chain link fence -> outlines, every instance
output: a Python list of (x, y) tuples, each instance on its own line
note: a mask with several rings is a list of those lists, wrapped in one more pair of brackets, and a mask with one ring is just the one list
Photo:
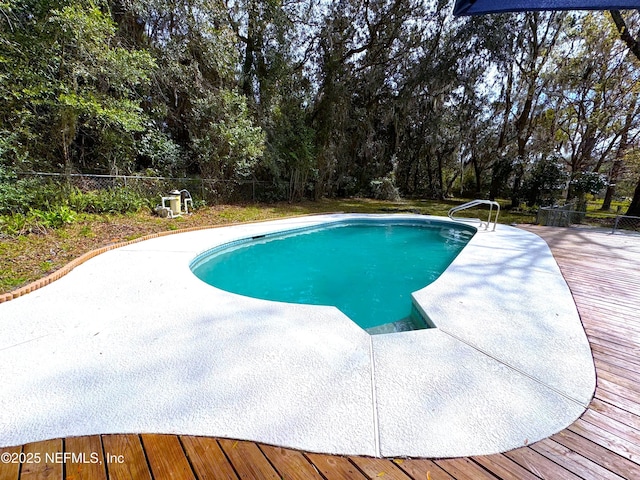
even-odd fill
[(640, 217), (630, 216), (616, 216), (612, 232), (613, 233), (617, 230), (630, 230), (640, 232)]
[(547, 226), (551, 226), (568, 227), (578, 225), (597, 227), (609, 229), (614, 233), (619, 230), (623, 230), (640, 231), (640, 217), (622, 215), (618, 214), (611, 214), (604, 212), (591, 212), (574, 210), (574, 205), (568, 205), (561, 207), (550, 207), (540, 208), (537, 213), (536, 220), (536, 224)]
[(194, 199), (204, 201), (208, 204), (263, 201), (277, 198), (278, 192), (277, 186), (269, 182), (254, 180), (224, 180), (193, 178), (182, 178), (139, 176), (74, 174), (66, 175), (57, 173), (29, 172), (18, 173), (18, 178), (28, 178), (35, 179), (43, 184), (53, 184), (61, 186), (71, 186), (84, 192), (120, 188), (125, 188), (153, 201), (160, 202), (160, 197), (175, 189), (188, 191)]

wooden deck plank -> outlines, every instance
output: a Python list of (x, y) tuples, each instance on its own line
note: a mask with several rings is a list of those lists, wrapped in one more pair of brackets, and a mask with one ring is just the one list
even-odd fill
[(640, 377), (640, 373), (634, 370), (630, 370), (625, 362), (614, 357), (609, 357), (604, 356), (599, 352), (594, 352), (594, 356), (593, 358), (597, 371), (601, 371), (603, 370), (622, 378), (627, 378), (630, 380), (635, 380)]
[(457, 480), (494, 480), (499, 477), (494, 475), (472, 460), (468, 458), (454, 458), (456, 459), (436, 460), (435, 463)]
[(322, 477), (311, 462), (301, 452), (274, 446), (262, 445), (261, 449), (264, 454), (269, 460), (282, 478), (289, 480), (322, 480)]
[(65, 440), (64, 444), (65, 452), (72, 455), (65, 458), (65, 480), (107, 480), (106, 464), (103, 452), (102, 442), (100, 436), (85, 436), (83, 437), (72, 437)]
[(178, 437), (171, 435), (147, 434), (141, 435), (142, 442), (154, 480), (195, 480), (194, 474), (187, 459)]
[(0, 458), (2, 459), (0, 462), (0, 480), (18, 480), (20, 471), (20, 454), (22, 451), (22, 446), (17, 446), (13, 447), (0, 448)]
[(547, 479), (580, 480), (580, 477), (566, 469), (562, 466), (530, 448), (523, 448), (505, 453), (506, 456), (541, 478)]
[(473, 457), (473, 460), (500, 478), (514, 478), (520, 480), (536, 480), (540, 478), (515, 462), (506, 456), (501, 454), (494, 454), (496, 455)]
[[(575, 297), (579, 297), (584, 296), (586, 306), (593, 305), (595, 311), (599, 307), (609, 306), (612, 304), (605, 298), (610, 296), (616, 298), (615, 313), (621, 314), (632, 315), (634, 314), (633, 303), (634, 299), (630, 296), (616, 296), (616, 289), (604, 289), (601, 287), (597, 287), (594, 285), (588, 285), (583, 282), (580, 284), (578, 279), (574, 279), (571, 291)], [(599, 298), (593, 296), (593, 288), (598, 288), (603, 296)], [(629, 288), (637, 288), (635, 285)]]
[(631, 335), (627, 336), (628, 330), (624, 330), (615, 331), (613, 327), (610, 328), (606, 325), (597, 325), (583, 318), (584, 324), (584, 328), (588, 336), (595, 336), (608, 339), (623, 346), (625, 342), (632, 342), (639, 345), (638, 335)]
[(393, 461), (397, 466), (411, 477), (410, 478), (423, 480), (427, 479), (432, 480), (456, 480), (436, 464), (433, 461), (424, 459), (395, 459)]
[(621, 396), (603, 389), (597, 387), (595, 397), (607, 402), (611, 403), (623, 409), (636, 415), (640, 415), (640, 405), (634, 401)]
[(640, 432), (640, 416), (622, 409), (616, 406), (605, 402), (598, 398), (594, 398), (590, 405), (590, 410), (598, 412), (622, 423), (629, 429), (633, 429)]
[(598, 426), (582, 420), (578, 420), (568, 428), (573, 432), (588, 438), (592, 441), (621, 456), (637, 464), (640, 462), (640, 445), (636, 445), (620, 437), (613, 433), (607, 431)]
[(307, 458), (313, 463), (320, 473), (324, 476), (326, 480), (343, 480), (347, 479), (360, 480), (364, 480), (368, 478), (352, 463), (345, 457), (308, 453)]
[(625, 345), (630, 348), (638, 345), (638, 329), (628, 321), (628, 315), (607, 315), (594, 313), (589, 308), (585, 308), (580, 298), (573, 296), (582, 311), (582, 319), (585, 327), (594, 330), (594, 334), (600, 336), (611, 337), (618, 345)]
[(569, 430), (564, 430), (550, 438), (558, 443), (572, 450), (586, 458), (591, 459), (603, 467), (617, 474), (626, 479), (635, 479), (640, 478), (640, 465), (626, 459), (604, 446), (598, 444)]
[(110, 480), (151, 480), (151, 475), (147, 461), (139, 435), (103, 435), (102, 438), (103, 447), (105, 456), (114, 460), (106, 462), (107, 472)]
[[(629, 329), (628, 327), (616, 325), (612, 322), (605, 324), (591, 322), (585, 324), (585, 329), (587, 333), (592, 332), (597, 335), (607, 335), (608, 338), (615, 339), (619, 343), (626, 341), (640, 344), (640, 333)], [(583, 321), (585, 320), (583, 316)]]
[(413, 480), (390, 460), (384, 459), (365, 457), (350, 457), (351, 462), (355, 464), (362, 472), (370, 478), (378, 478), (382, 477), (386, 480)]
[(598, 378), (598, 385), (600, 389), (613, 393), (634, 403), (640, 401), (640, 385), (636, 383), (632, 380), (610, 374), (606, 372), (601, 372)]
[(21, 464), (20, 475), (21, 480), (62, 480), (63, 476), (63, 465), (62, 455), (64, 451), (63, 446), (63, 441), (59, 439), (45, 441), (26, 444), (23, 448), (23, 452), (25, 455), (25, 461)]
[(571, 472), (585, 479), (592, 480), (625, 480), (624, 478), (593, 461), (554, 441), (547, 439), (532, 445), (531, 448)]
[(257, 444), (245, 441), (221, 440), (219, 442), (222, 449), (233, 466), (239, 478), (243, 480), (280, 480), (281, 478), (260, 449)]
[(596, 343), (596, 339), (591, 339), (591, 346), (593, 354), (605, 359), (607, 359), (611, 362), (615, 360), (623, 362), (634, 369), (640, 369), (640, 349), (629, 350), (618, 344), (614, 346), (608, 345), (604, 345)]
[(181, 439), (184, 449), (195, 473), (199, 480), (237, 480), (238, 478), (230, 462), (229, 462), (215, 438), (188, 436), (182, 436)]
[[(583, 313), (595, 319), (602, 318), (620, 320), (629, 319), (632, 325), (636, 326), (638, 321), (634, 314), (634, 309), (630, 308), (620, 307), (611, 303), (611, 300), (601, 301), (594, 300), (593, 292), (589, 293), (581, 294), (572, 290), (573, 296), (578, 299), (583, 309)], [(640, 287), (630, 287), (625, 284), (624, 288), (640, 288)], [(578, 280), (572, 279), (573, 284)]]
[[(619, 314), (603, 313), (595, 311), (592, 307), (585, 308), (581, 304), (582, 319), (589, 327), (595, 330), (599, 328), (611, 337), (615, 339), (615, 343), (619, 346), (631, 349), (636, 346), (637, 336), (639, 329), (635, 321), (629, 321), (629, 314)], [(631, 338), (624, 336), (620, 337), (620, 332), (627, 332), (632, 334)], [(579, 304), (581, 299), (574, 297)], [(601, 320), (606, 318), (606, 323)], [(599, 334), (604, 336), (604, 333)]]
[[(627, 358), (632, 362), (637, 359), (633, 357), (634, 354), (639, 355), (640, 353), (640, 347), (632, 343), (626, 345), (618, 343), (614, 343), (607, 340), (607, 339), (594, 336), (590, 341), (592, 348), (598, 348), (602, 350), (604, 354), (609, 354), (615, 356), (622, 355)], [(629, 350), (628, 352), (620, 351), (620, 347)]]

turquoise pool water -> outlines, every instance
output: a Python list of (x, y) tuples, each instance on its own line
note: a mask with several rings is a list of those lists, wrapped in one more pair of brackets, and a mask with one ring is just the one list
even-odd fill
[(249, 239), (216, 248), (197, 258), (192, 265), (193, 272), (206, 283), (227, 291), (256, 298), (285, 302), (335, 306), (360, 326), (375, 333), (427, 327), (412, 305), (411, 293), (433, 282), (449, 265), (473, 235), (475, 228), (442, 222), (375, 221), (349, 221), (323, 225), (319, 227)]

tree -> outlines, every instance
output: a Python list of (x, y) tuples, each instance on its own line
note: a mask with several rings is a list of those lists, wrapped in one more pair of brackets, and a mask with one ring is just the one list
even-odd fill
[[(554, 133), (559, 148), (566, 160), (572, 180), (581, 178), (587, 173), (599, 173), (605, 165), (611, 163), (623, 137), (628, 139), (629, 132), (638, 122), (635, 104), (637, 94), (635, 84), (637, 76), (629, 67), (626, 49), (616, 41), (616, 35), (612, 25), (599, 13), (590, 13), (576, 18), (574, 26), (569, 30), (566, 44), (556, 61), (558, 68), (550, 74), (552, 88), (549, 93), (553, 98), (554, 108), (548, 111), (555, 129)], [(572, 182), (568, 190), (567, 201), (580, 193), (572, 187), (579, 184)]]
[(562, 159), (555, 157), (548, 157), (536, 162), (525, 178), (522, 188), (523, 195), (530, 207), (535, 205), (540, 206), (548, 206), (554, 204), (560, 197), (567, 181), (567, 176)]
[(620, 179), (624, 169), (625, 158), (627, 153), (631, 148), (640, 133), (640, 130), (636, 129), (632, 134), (632, 130), (640, 113), (639, 109), (638, 96), (640, 92), (636, 90), (632, 98), (631, 103), (627, 111), (620, 134), (620, 138), (613, 162), (609, 172), (609, 178), (607, 183), (607, 187), (601, 210), (606, 211), (610, 210), (613, 197), (616, 191), (617, 183)]
[(310, 106), (312, 102), (312, 93), (310, 83), (304, 72), (317, 35), (318, 6), (316, 1), (304, 0), (289, 1), (273, 0), (262, 2), (251, 0), (226, 0), (229, 22), (239, 41), (240, 59), (240, 87), (257, 122), (265, 133), (266, 145), (264, 156), (256, 173), (256, 177), (272, 182), (276, 188), (275, 198), (301, 199), (307, 192), (315, 161), (315, 132), (310, 123)]
[(512, 173), (514, 178), (511, 194), (513, 208), (519, 205), (520, 189), (529, 159), (529, 145), (541, 112), (544, 91), (547, 85), (547, 78), (544, 74), (549, 69), (549, 61), (561, 35), (565, 15), (561, 13), (542, 14), (535, 11), (516, 18), (508, 31), (510, 40), (509, 49), (512, 54), (512, 62), (499, 64), (507, 69), (502, 97), (503, 111), (503, 123), (497, 146), (499, 159), (494, 165), (494, 174), (489, 198), (494, 198), (499, 194), (497, 190)]
[(238, 180), (252, 175), (264, 149), (264, 136), (249, 112), (246, 98), (239, 93), (235, 73), (238, 57), (236, 48), (237, 38), (228, 21), (227, 13), (220, 3), (201, 0), (179, 0), (169, 3), (160, 0), (132, 2), (133, 16), (143, 23), (150, 49), (157, 60), (159, 67), (154, 79), (156, 90), (148, 105), (155, 127), (179, 146), (186, 157), (182, 166), (183, 172), (197, 173), (218, 180)]
[[(640, 60), (640, 37), (636, 39), (632, 35), (624, 19), (619, 11), (614, 10), (609, 12), (616, 26), (621, 38), (629, 48), (631, 52), (636, 58), (638, 60)], [(635, 189), (631, 203), (625, 215), (630, 216), (640, 216), (640, 179), (639, 179)]]
[(237, 180), (250, 178), (263, 151), (264, 136), (262, 130), (254, 125), (248, 113), (248, 108), (244, 98), (236, 92), (230, 91), (223, 91), (215, 98), (204, 97), (197, 99), (190, 113), (190, 133), (193, 151), (203, 177), (213, 179)]
[[(152, 58), (145, 51), (127, 49), (119, 45), (115, 33), (115, 25), (111, 19), (107, 5), (80, 0), (58, 1), (32, 0), (10, 4), (10, 16), (3, 27), (0, 51), (4, 60), (0, 67), (9, 101), (2, 109), (2, 127), (19, 131), (19, 142), (28, 146), (31, 168), (42, 163), (54, 167), (62, 160), (60, 166), (64, 172), (69, 173), (84, 160), (85, 152), (118, 135), (126, 137), (143, 130), (146, 118), (141, 108), (140, 90), (145, 86), (155, 65)], [(112, 161), (101, 166), (112, 171), (116, 166)]]

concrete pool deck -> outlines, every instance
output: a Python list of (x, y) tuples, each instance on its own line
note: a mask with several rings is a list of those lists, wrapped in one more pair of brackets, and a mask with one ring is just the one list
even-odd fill
[[(198, 254), (226, 241), (364, 215), (322, 215), (181, 233), (125, 246), (95, 257), (52, 284), (0, 306), (0, 447), (52, 438), (105, 433), (174, 433), (243, 439), (317, 452), (379, 456), (448, 457), (487, 454), (516, 448), (554, 434), (572, 423), (586, 408), (595, 390), (595, 373), (590, 348), (568, 288), (544, 240), (530, 233), (500, 224), (495, 232), (478, 232), (439, 280), (415, 294), (415, 300), (438, 328), (418, 331), (370, 336), (335, 308), (277, 303), (238, 296), (207, 285), (194, 276), (188, 266)], [(376, 215), (380, 218), (431, 218), (417, 215)]]

